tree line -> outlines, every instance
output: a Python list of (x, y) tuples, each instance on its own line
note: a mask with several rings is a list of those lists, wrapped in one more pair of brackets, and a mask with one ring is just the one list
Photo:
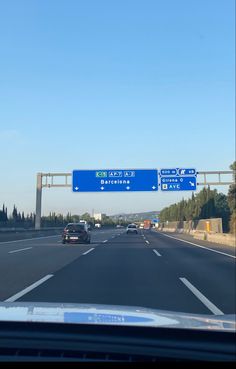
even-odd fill
[[(85, 213), (81, 215), (73, 215), (69, 212), (65, 215), (61, 214), (57, 214), (54, 212), (50, 212), (48, 216), (41, 216), (41, 227), (62, 227), (69, 223), (74, 222), (78, 222), (81, 220), (86, 220), (92, 227), (96, 223), (100, 223), (107, 226), (111, 226), (115, 224), (111, 218), (105, 215), (102, 217), (102, 221), (97, 221), (92, 217), (91, 217), (89, 213)], [(31, 213), (25, 215), (23, 211), (19, 212), (15, 204), (12, 212), (8, 214), (8, 210), (4, 203), (2, 206), (2, 210), (0, 210), (0, 227), (4, 227), (8, 228), (12, 227), (17, 228), (26, 228), (24, 229), (34, 228), (35, 224), (35, 213)]]
[(25, 215), (24, 211), (20, 212), (18, 211), (16, 206), (14, 205), (12, 213), (8, 214), (8, 210), (4, 203), (2, 206), (2, 210), (0, 210), (0, 226), (3, 227), (13, 227), (26, 228), (30, 228), (34, 227), (35, 221), (35, 215), (34, 213), (30, 213), (26, 215)]
[(228, 194), (218, 193), (217, 189), (211, 190), (209, 186), (206, 189), (205, 187), (197, 194), (192, 193), (192, 197), (187, 200), (182, 199), (180, 202), (176, 203), (162, 209), (159, 216), (161, 222), (170, 221), (184, 221), (204, 219), (215, 218), (222, 218), (223, 231), (228, 232), (230, 231), (235, 233), (236, 223), (236, 173), (235, 175), (236, 167), (236, 160), (230, 167), (234, 172), (233, 178), (235, 182), (229, 186)]

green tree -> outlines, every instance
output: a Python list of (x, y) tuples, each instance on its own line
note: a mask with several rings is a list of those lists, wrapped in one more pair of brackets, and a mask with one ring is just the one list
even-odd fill
[(81, 220), (86, 220), (84, 221), (91, 222), (92, 220), (92, 219), (89, 213), (87, 212), (82, 215), (81, 216)]
[(236, 233), (236, 161), (235, 161), (230, 165), (230, 169), (234, 171), (233, 176), (233, 181), (234, 183), (229, 186), (228, 194), (227, 199), (228, 197), (228, 203), (230, 210), (231, 214), (230, 225), (230, 230), (232, 233)]
[(72, 222), (79, 222), (80, 220), (80, 216), (78, 215), (72, 215), (71, 218), (72, 218)]
[(18, 215), (17, 209), (15, 205), (14, 203), (14, 205), (12, 215), (13, 222), (16, 223), (17, 223)]
[(218, 218), (218, 217), (223, 219), (222, 220), (223, 232), (228, 232), (229, 230), (230, 211), (229, 204), (228, 206), (227, 196), (222, 193), (216, 193), (215, 198), (215, 217)]
[(228, 202), (230, 209), (231, 213), (233, 213), (235, 211), (236, 207), (236, 160), (234, 163), (230, 165), (230, 169), (234, 171), (233, 178), (234, 183), (229, 186), (228, 195)]

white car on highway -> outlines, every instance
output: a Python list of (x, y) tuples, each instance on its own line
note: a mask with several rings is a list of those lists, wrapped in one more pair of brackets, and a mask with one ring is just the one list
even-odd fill
[(128, 234), (129, 233), (133, 233), (138, 234), (138, 230), (137, 225), (132, 223), (133, 224), (129, 224), (126, 229), (126, 233)]

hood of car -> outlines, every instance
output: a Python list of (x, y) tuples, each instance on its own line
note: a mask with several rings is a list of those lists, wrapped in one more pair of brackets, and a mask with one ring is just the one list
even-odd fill
[(119, 306), (109, 305), (87, 304), (71, 304), (20, 302), (9, 303), (4, 302), (0, 304), (0, 321), (13, 321), (36, 322), (66, 323), (71, 324), (93, 324), (124, 325), (158, 327), (166, 327), (177, 328), (231, 331), (236, 332), (235, 315), (203, 315), (169, 311), (155, 309), (151, 309), (143, 307)]

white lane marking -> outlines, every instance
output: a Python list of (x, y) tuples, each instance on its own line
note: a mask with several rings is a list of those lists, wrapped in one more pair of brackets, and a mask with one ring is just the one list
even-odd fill
[(82, 254), (83, 255), (85, 255), (94, 250), (94, 248), (92, 248)]
[(148, 240), (144, 241), (148, 244), (150, 244), (150, 242)]
[(26, 250), (32, 249), (32, 247), (27, 247), (29, 248), (24, 248), (11, 251), (8, 252), (9, 254), (18, 252)]
[(28, 287), (24, 289), (18, 293), (5, 300), (4, 302), (13, 302), (20, 298), (24, 295), (26, 294), (46, 281), (52, 277), (53, 277), (53, 274), (48, 274), (50, 275), (47, 275), (33, 284)]
[(158, 251), (157, 252), (154, 248), (153, 251), (157, 256), (161, 256), (161, 255)]
[(224, 315), (224, 313), (219, 309), (211, 302), (195, 287), (185, 278), (180, 278), (180, 279), (200, 301), (214, 314), (217, 315)]
[(55, 237), (59, 237), (61, 235), (54, 235), (52, 236), (45, 236), (36, 238), (35, 236), (35, 238), (25, 239), (18, 240), (8, 241), (0, 242), (0, 246), (2, 244), (6, 244), (20, 242), (24, 241), (37, 240), (49, 238)]
[(171, 236), (161, 233), (164, 236), (175, 239), (176, 240), (184, 242), (201, 248), (217, 253), (222, 254), (226, 256), (228, 256), (232, 258), (236, 259), (236, 257), (234, 256), (220, 251), (214, 250), (210, 248), (194, 243), (181, 239)]
[(103, 243), (105, 243), (109, 240), (104, 240)]

